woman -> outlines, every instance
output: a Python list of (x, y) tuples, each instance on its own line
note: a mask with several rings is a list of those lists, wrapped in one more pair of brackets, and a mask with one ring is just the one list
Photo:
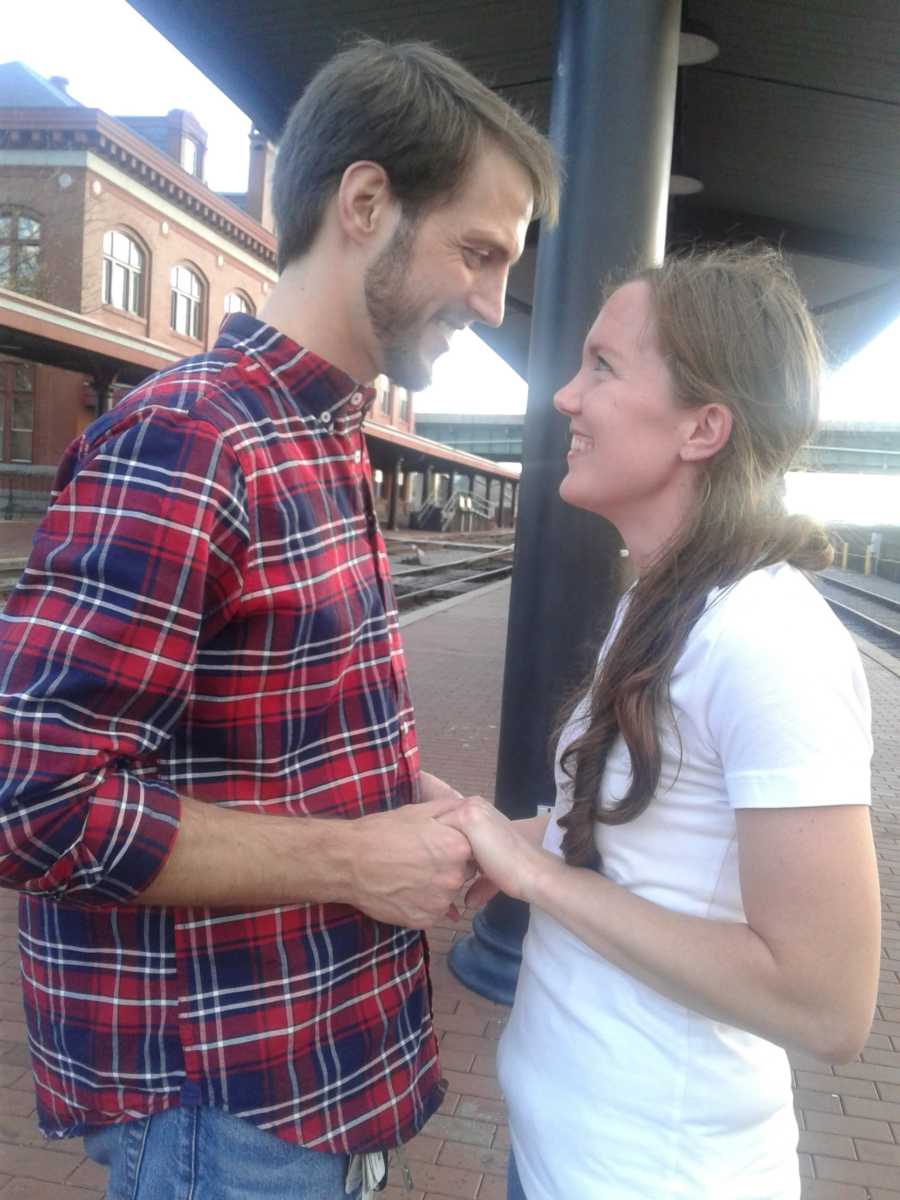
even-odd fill
[(515, 1004), (500, 1046), (499, 1074), (509, 1105), (513, 1152), (509, 1200), (786, 1200), (800, 1196), (789, 1068), (783, 1046), (832, 1062), (854, 1057), (866, 1040), (874, 1008), (880, 951), (879, 894), (869, 818), (870, 711), (866, 685), (854, 645), (805, 574), (831, 561), (825, 533), (806, 518), (785, 515), (781, 477), (815, 426), (821, 363), (817, 338), (797, 286), (775, 252), (715, 251), (671, 260), (614, 290), (587, 336), (580, 371), (554, 398), (572, 433), (561, 497), (616, 524), (638, 577), (620, 604), (589, 692), (574, 710), (558, 743), (556, 808), (551, 817), (512, 823), (478, 798), (447, 820), (468, 834), (484, 877), (475, 889), (482, 902), (495, 886), (533, 906)]

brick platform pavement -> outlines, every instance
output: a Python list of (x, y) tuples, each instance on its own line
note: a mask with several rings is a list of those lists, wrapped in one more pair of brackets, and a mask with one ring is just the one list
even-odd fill
[(31, 552), (33, 537), (39, 523), (33, 519), (22, 520), (0, 521), (0, 560), (27, 558)]
[[(882, 652), (863, 650), (873, 700), (876, 744), (873, 815), (883, 887), (884, 913), (883, 976), (873, 1034), (858, 1061), (835, 1069), (794, 1056), (796, 1096), (800, 1121), (804, 1200), (900, 1200), (900, 665)], [(380, 1194), (387, 1200), (503, 1200), (508, 1133), (494, 1070), (494, 1051), (506, 1010), (467, 993), (448, 972), (445, 955), (453, 941), (467, 930), (467, 922), (448, 924), (432, 933), (435, 1010), (449, 1091), (442, 1109), (407, 1149), (415, 1185), (412, 1194), (393, 1186)], [(492, 795), (509, 584), (500, 584), (403, 624), (424, 764), (463, 791)], [(84, 1158), (79, 1142), (44, 1144), (35, 1129), (17, 979), (14, 897), (0, 893), (0, 1200), (102, 1200), (103, 1174)]]

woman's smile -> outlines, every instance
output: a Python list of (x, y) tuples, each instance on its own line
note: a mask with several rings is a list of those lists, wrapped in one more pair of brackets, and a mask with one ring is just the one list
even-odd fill
[(582, 434), (573, 431), (571, 434), (571, 441), (568, 456), (570, 458), (576, 457), (582, 454), (589, 453), (594, 447), (594, 440)]

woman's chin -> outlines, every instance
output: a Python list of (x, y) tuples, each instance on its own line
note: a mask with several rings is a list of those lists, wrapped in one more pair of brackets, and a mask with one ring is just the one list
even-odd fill
[(598, 514), (603, 515), (596, 505), (596, 501), (570, 471), (562, 480), (558, 489), (560, 498), (568, 505)]

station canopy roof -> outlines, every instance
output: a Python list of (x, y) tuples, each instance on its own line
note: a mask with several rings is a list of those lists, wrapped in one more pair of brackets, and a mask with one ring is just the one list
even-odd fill
[[(894, 0), (684, 0), (682, 28), (709, 36), (720, 48), (714, 60), (679, 69), (678, 133), (673, 170), (702, 181), (702, 191), (671, 200), (669, 227), (672, 238), (745, 241), (758, 235), (783, 246), (823, 327), (832, 359), (841, 360), (858, 350), (900, 312), (900, 7)], [(392, 39), (424, 38), (446, 50), (548, 128), (557, 16), (556, 0), (254, 0), (130, 0), (133, 5), (201, 69), (275, 142), (292, 104), (318, 66), (356, 34)], [(500, 330), (476, 329), (525, 375), (536, 250), (533, 237), (510, 281), (506, 321)]]

